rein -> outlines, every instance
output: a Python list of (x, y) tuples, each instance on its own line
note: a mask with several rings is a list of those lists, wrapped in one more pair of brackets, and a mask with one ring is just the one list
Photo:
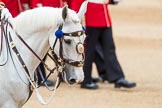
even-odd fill
[[(67, 63), (74, 66), (78, 67), (82, 67), (83, 66), (84, 58), (83, 52), (85, 52), (79, 49), (83, 49), (82, 44), (83, 43), (79, 43), (76, 45), (76, 49), (78, 53), (78, 54), (82, 54), (82, 59), (81, 61), (77, 61), (69, 59), (64, 58), (63, 53), (63, 44), (64, 36), (79, 37), (83, 35), (84, 33), (84, 31), (83, 30), (70, 33), (63, 33), (62, 30), (63, 25), (58, 26), (60, 31), (61, 29), (62, 35), (61, 37), (57, 37), (53, 46), (53, 49), (51, 49), (52, 55), (52, 56), (48, 54), (48, 55), (55, 63), (56, 65), (57, 66), (52, 69), (50, 69), (46, 63), (36, 54), (33, 50), (22, 38), (19, 34), (15, 32), (17, 37), (20, 39), (20, 40), (32, 53), (46, 68), (50, 73), (49, 74), (43, 82), (39, 85), (37, 85), (36, 81), (33, 81), (30, 75), (29, 71), (22, 58), (14, 43), (10, 32), (7, 31), (8, 24), (13, 30), (12, 24), (7, 19), (6, 21), (4, 16), (1, 21), (1, 39), (0, 56), (2, 52), (2, 47), (3, 37), (5, 37), (6, 41), (6, 47), (8, 48), (7, 51), (11, 49), (12, 47), (12, 49), (17, 56), (18, 59), (26, 73), (27, 74), (25, 74), (30, 83), (33, 88), (29, 90), (31, 90), (31, 92), (34, 88), (38, 97), (38, 99), (41, 103), (46, 104), (41, 96), (38, 91), (38, 89), (41, 85), (44, 84), (50, 75), (51, 75), (56, 69), (58, 73), (57, 76), (57, 80), (55, 84), (54, 89), (51, 91), (54, 91), (54, 94), (57, 88), (58, 88), (60, 84), (62, 79), (61, 78), (61, 73), (63, 72), (65, 65), (65, 63)], [(59, 57), (54, 51), (54, 49), (58, 40), (59, 40), (60, 47), (59, 52)], [(7, 55), (7, 59), (3, 65), (5, 65), (7, 63), (8, 59), (8, 52)], [(4, 25), (6, 23), (7, 23), (6, 27), (6, 31), (5, 32)], [(14, 62), (13, 63), (15, 66)], [(11, 52), (10, 53), (11, 55)]]
[[(38, 56), (28, 44), (24, 41), (20, 35), (16, 33), (18, 37), (24, 44), (34, 55), (36, 58), (37, 56), (37, 58), (45, 67), (49, 72), (49, 73), (43, 81), (44, 82), (41, 82), (38, 86), (37, 84), (37, 88), (38, 88), (44, 84), (50, 76), (53, 72), (54, 74), (54, 72), (57, 68), (58, 71), (58, 67), (57, 66), (52, 69), (50, 69), (46, 63)], [(61, 75), (59, 74), (61, 74), (59, 70), (58, 73), (59, 71), (58, 75), (59, 79), (59, 84), (58, 82), (59, 85), (57, 85), (57, 89), (58, 88), (60, 84), (62, 80)], [(54, 62), (56, 61), (50, 57)], [(50, 90), (48, 87), (48, 86), (46, 86), (48, 90), (49, 89)], [(12, 25), (11, 24), (11, 26), (12, 26)], [(48, 56), (49, 56), (49, 55), (48, 54)]]
[[(25, 91), (28, 91), (24, 94), (28, 94), (29, 92), (34, 90), (36, 94), (38, 101), (42, 103), (42, 104), (46, 104), (50, 102), (54, 94), (59, 86), (62, 79), (60, 78), (64, 77), (66, 81), (68, 81), (71, 85), (70, 80), (70, 76), (71, 74), (64, 71), (65, 65), (67, 63), (71, 65), (79, 67), (83, 66), (84, 57), (82, 52), (83, 46), (81, 42), (76, 45), (76, 40), (82, 42), (77, 38), (75, 41), (74, 37), (73, 39), (75, 42), (76, 47), (76, 51), (73, 49), (75, 53), (78, 52), (79, 56), (76, 53), (76, 58), (80, 58), (82, 54), (83, 58), (80, 61), (68, 59), (64, 54), (63, 45), (67, 43), (64, 43), (64, 36), (79, 37), (84, 34), (84, 31), (78, 31), (70, 33), (63, 33), (62, 31), (62, 37), (58, 38), (58, 36), (54, 42), (56, 42), (55, 43), (52, 50), (52, 56), (47, 55), (55, 62), (56, 66), (51, 69), (48, 66), (36, 52), (25, 42), (21, 36), (13, 29), (11, 16), (8, 10), (6, 9), (3, 11), (4, 6), (0, 11), (1, 13), (1, 10), (3, 14), (0, 18), (3, 17), (2, 20), (3, 26), (2, 24), (1, 31), (1, 36), (2, 40), (0, 40), (3, 43), (0, 48), (0, 56), (5, 53), (7, 53), (3, 51), (8, 51), (9, 56), (7, 55), (7, 59), (3, 65), (6, 65), (1, 69), (7, 69), (5, 70), (9, 71), (7, 68), (11, 66), (13, 67), (13, 71), (11, 67), (11, 70), (16, 77), (16, 79), (14, 80), (16, 81), (10, 80), (8, 81), (13, 81), (14, 85), (15, 83), (14, 82), (18, 83), (21, 83), (20, 87), (25, 87)], [(27, 49), (27, 55), (31, 51), (30, 56), (32, 52), (32, 57), (36, 58), (36, 63), (41, 62), (50, 73), (47, 77), (42, 84), (43, 84), (52, 73), (57, 73), (57, 77), (55, 85), (52, 91), (53, 91), (53, 95), (45, 102), (38, 90), (40, 90), (38, 88), (42, 85), (37, 85), (37, 83), (34, 79), (34, 82), (32, 78), (34, 74), (29, 72), (31, 67), (27, 67), (25, 63), (26, 62), (28, 61), (23, 60), (25, 56), (23, 52), (23, 51)], [(18, 96), (22, 99), (20, 100), (19, 98), (12, 101), (12, 99), (10, 105), (14, 104), (13, 101), (18, 103), (19, 101), (24, 102), (25, 98), (26, 97), (21, 98), (18, 92)], [(59, 54), (56, 54), (54, 48), (55, 48), (58, 41), (59, 41)], [(76, 78), (76, 82), (82, 81), (80, 80), (83, 79), (83, 76), (76, 75), (80, 78)], [(67, 7), (64, 7), (62, 13), (64, 14), (62, 15), (67, 14)], [(47, 43), (42, 44), (43, 48), (46, 46), (49, 46), (46, 39), (45, 42)], [(26, 75), (25, 81), (23, 78), (25, 77), (20, 76), (21, 74)], [(13, 96), (11, 91), (10, 93), (9, 91), (9, 96)], [(19, 45), (23, 45), (23, 49), (25, 47), (26, 49), (22, 50), (22, 47)], [(23, 73), (20, 74), (18, 71), (21, 70)], [(8, 86), (12, 84), (10, 84), (6, 87), (7, 86), (4, 86), (6, 90)], [(4, 39), (6, 42), (6, 50), (5, 48), (5, 44)], [(21, 79), (24, 82), (22, 83), (21, 81), (17, 81)], [(64, 21), (67, 15), (63, 17)], [(29, 87), (32, 87), (32, 89), (28, 90)], [(16, 39), (15, 43), (14, 41), (14, 36)], [(43, 49), (37, 50), (40, 51), (42, 50), (43, 53)], [(62, 27), (60, 25), (60, 31)], [(4, 59), (6, 56), (5, 56), (1, 59)], [(66, 46), (70, 49), (71, 47)], [(44, 37), (48, 38), (49, 36)], [(81, 70), (78, 72), (82, 72)], [(65, 78), (69, 78), (68, 80)], [(35, 36), (38, 38), (40, 37)], [(30, 63), (31, 61), (27, 62)], [(21, 48), (20, 49), (20, 50), (17, 49)], [(38, 53), (41, 54), (41, 53), (42, 52)], [(72, 54), (72, 52), (69, 53)], [(19, 54), (23, 53), (22, 54), (22, 55)], [(28, 65), (31, 66), (31, 64)], [(36, 66), (35, 64), (34, 67)], [(8, 76), (11, 77), (13, 76)], [(26, 81), (27, 78), (27, 83)]]
[[(19, 61), (26, 73), (27, 74), (25, 74), (30, 83), (29, 88), (30, 92), (28, 93), (30, 94), (27, 100), (26, 101), (28, 100), (31, 95), (33, 91), (33, 88), (36, 92), (36, 95), (38, 99), (41, 102), (39, 103), (45, 104), (49, 103), (52, 99), (52, 98), (54, 95), (62, 80), (61, 77), (61, 73), (58, 73), (57, 75), (57, 79), (53, 89), (49, 91), (53, 91), (53, 95), (49, 98), (47, 102), (45, 102), (43, 98), (40, 94), (38, 90), (39, 87), (46, 82), (46, 81), (51, 74), (55, 71), (57, 67), (55, 67), (52, 69), (48, 68), (48, 65), (42, 60), (41, 59), (28, 45), (21, 37), (21, 36), (16, 33), (16, 34), (18, 37), (31, 52), (41, 61), (46, 68), (46, 69), (50, 71), (49, 75), (46, 78), (39, 86), (35, 80), (33, 81), (31, 78), (29, 71), (24, 62), (19, 52), (14, 44), (13, 40), (11, 36), (10, 32), (7, 31), (8, 24), (13, 30), (13, 28), (11, 24), (8, 20), (9, 19), (5, 20), (3, 19), (5, 19), (4, 17), (1, 21), (2, 25), (1, 26), (2, 34), (4, 34), (6, 41), (7, 51), (9, 50), (10, 52), (10, 54), (13, 62), (13, 60), (10, 49), (11, 47), (12, 49), (17, 56), (17, 57)], [(4, 22), (7, 23), (6, 28), (6, 32), (4, 29), (4, 24), (3, 24)], [(3, 64), (3, 66), (7, 63), (8, 59), (7, 57), (7, 61)], [(15, 67), (14, 61), (13, 64)], [(27, 85), (24, 81), (23, 82)], [(3, 37), (2, 35), (0, 36)], [(48, 88), (47, 85), (46, 87)], [(8, 53), (7, 54), (8, 56)]]
[[(23, 60), (19, 52), (14, 44), (13, 40), (9, 31), (9, 34), (7, 31), (8, 24), (13, 30), (13, 28), (10, 22), (8, 22), (8, 18), (6, 21), (5, 18), (2, 18), (1, 23), (1, 44), (3, 41), (3, 37), (5, 37), (7, 50), (7, 60), (4, 62), (6, 63), (0, 64), (0, 66), (3, 66), (7, 63), (8, 59), (8, 50), (10, 50), (9, 47), (10, 45), (12, 49), (15, 53), (19, 61), (26, 73), (26, 75), (29, 81), (33, 88), (38, 88), (45, 83), (51, 74), (55, 72), (53, 71), (55, 71), (57, 67), (55, 67), (52, 69), (50, 69), (46, 63), (42, 60), (41, 59), (29, 46), (21, 37), (21, 36), (16, 33), (16, 34), (18, 37), (24, 44), (35, 56), (35, 58), (36, 56), (38, 60), (40, 60), (49, 72), (49, 74), (45, 79), (40, 85), (36, 85), (37, 83), (31, 79), (30, 73)], [(59, 87), (61, 80), (61, 75), (59, 75), (60, 73), (58, 74), (59, 80), (59, 84), (58, 82), (57, 88)], [(6, 23), (7, 23), (6, 26), (6, 30), (5, 32), (4, 25)], [(2, 44), (1, 47), (0, 51), (0, 55), (2, 51)], [(32, 91), (33, 89), (31, 88), (30, 90)], [(11, 52), (10, 53), (11, 55)]]
[[(42, 63), (43, 63), (43, 64), (50, 73), (50, 74), (54, 72), (56, 68), (55, 66), (53, 69), (50, 69), (46, 63), (36, 54), (33, 50), (22, 38), (17, 32), (16, 34), (21, 41), (21, 43), (22, 41), (24, 45), (32, 52), (35, 57), (37, 57), (38, 60)], [(15, 45), (14, 44), (10, 34), (9, 32), (9, 39), (11, 44), (11, 48), (13, 49), (17, 56), (20, 62), (27, 73), (29, 73), (29, 72), (24, 62), (23, 61), (23, 60), (18, 51)], [(11, 28), (13, 29), (12, 25), (8, 22)], [(43, 82), (41, 83), (43, 84), (47, 79)], [(38, 87), (40, 87), (39, 85)]]
[[(5, 37), (6, 44), (7, 52), (7, 58), (5, 62), (1, 64), (0, 65), (1, 66), (3, 66), (7, 63), (8, 59), (8, 53), (9, 53), (8, 49), (9, 47), (7, 37), (7, 31), (5, 34), (5, 31), (4, 24), (7, 22), (3, 20), (6, 18), (3, 18), (1, 22), (1, 26), (0, 24), (1, 28), (1, 40), (0, 53), (0, 57), (2, 52), (2, 46), (3, 48), (2, 44), (3, 46), (3, 37)], [(7, 30), (7, 28), (8, 24), (6, 27), (6, 32)]]

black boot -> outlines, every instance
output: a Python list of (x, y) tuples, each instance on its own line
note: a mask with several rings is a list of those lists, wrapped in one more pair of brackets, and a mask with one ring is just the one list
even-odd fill
[(91, 83), (83, 83), (81, 84), (81, 88), (88, 89), (98, 89), (99, 88), (97, 84), (93, 82), (89, 82)]
[(103, 79), (100, 77), (94, 77), (96, 78), (92, 78), (92, 82), (96, 83), (101, 82), (103, 82)]
[(136, 87), (136, 83), (134, 82), (130, 82), (126, 80), (123, 78), (120, 79), (115, 82), (115, 88), (119, 88), (122, 87), (127, 88), (131, 88)]

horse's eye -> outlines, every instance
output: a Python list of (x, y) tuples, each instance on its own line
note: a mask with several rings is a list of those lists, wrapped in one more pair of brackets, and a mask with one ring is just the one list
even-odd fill
[(64, 39), (65, 43), (70, 45), (72, 40), (70, 39)]

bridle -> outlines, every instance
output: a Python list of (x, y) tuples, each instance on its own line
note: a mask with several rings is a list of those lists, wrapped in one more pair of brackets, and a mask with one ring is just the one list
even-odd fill
[[(53, 49), (51, 49), (52, 53), (52, 57), (48, 52), (49, 57), (55, 62), (56, 65), (57, 66), (52, 69), (50, 69), (46, 63), (35, 53), (32, 49), (22, 38), (19, 34), (15, 32), (17, 36), (21, 41), (38, 59), (46, 68), (50, 73), (49, 73), (44, 81), (39, 85), (35, 84), (36, 82), (37, 81), (33, 81), (30, 75), (29, 71), (17, 49), (11, 36), (10, 31), (9, 33), (7, 30), (8, 24), (13, 30), (12, 24), (7, 20), (4, 19), (6, 18), (2, 18), (1, 23), (1, 35), (3, 39), (3, 35), (6, 39), (7, 45), (9, 49), (9, 50), (12, 49), (17, 56), (17, 57), (19, 61), (26, 73), (26, 75), (31, 85), (31, 86), (30, 90), (33, 91), (33, 87), (37, 92), (37, 88), (38, 88), (43, 84), (44, 84), (50, 75), (56, 70), (57, 70), (58, 74), (58, 78), (57, 76), (58, 82), (57, 80), (54, 89), (51, 91), (56, 91), (56, 90), (59, 86), (62, 79), (61, 78), (61, 72), (63, 72), (65, 65), (65, 63), (69, 64), (73, 66), (80, 67), (82, 67), (84, 62), (84, 48), (82, 43), (81, 42), (77, 43), (76, 48), (76, 50), (78, 54), (82, 54), (82, 60), (78, 61), (77, 61), (70, 59), (64, 58), (63, 53), (63, 44), (64, 36), (77, 37), (79, 37), (85, 34), (84, 30), (77, 31), (69, 33), (63, 33), (62, 29), (63, 25), (63, 24), (60, 25), (58, 29), (55, 33), (56, 37), (56, 39), (53, 46)], [(54, 50), (55, 47), (58, 40), (59, 40), (60, 47), (59, 51), (59, 55), (56, 54)], [(4, 28), (4, 24), (7, 23), (6, 30), (5, 32)], [(2, 52), (2, 46), (1, 44), (0, 53)], [(14, 62), (13, 62), (13, 58), (11, 57), (14, 65), (15, 66)], [(12, 52), (10, 50), (10, 55), (12, 56), (11, 53)], [(7, 61), (3, 64), (4, 65), (5, 65)], [(6, 33), (8, 32), (8, 35)], [(24, 83), (26, 84), (25, 81)]]
[[(82, 59), (81, 61), (77, 61), (70, 59), (64, 58), (63, 55), (63, 44), (64, 36), (77, 37), (79, 37), (85, 34), (84, 30), (77, 31), (75, 32), (67, 33), (63, 33), (62, 29), (63, 25), (64, 24), (61, 24), (58, 29), (55, 33), (56, 37), (53, 47), (53, 49), (51, 48), (52, 57), (49, 53), (47, 53), (50, 58), (55, 62), (56, 65), (57, 66), (52, 69), (50, 69), (46, 63), (37, 55), (27, 43), (23, 40), (21, 36), (17, 33), (16, 34), (21, 41), (22, 42), (23, 42), (26, 47), (32, 52), (35, 57), (37, 57), (40, 62), (43, 63), (43, 64), (45, 67), (49, 72), (49, 73), (43, 82), (37, 87), (40, 87), (48, 78), (56, 69), (58, 72), (58, 78), (59, 76), (61, 80), (60, 81), (61, 83), (62, 78), (61, 76), (61, 72), (63, 72), (65, 65), (65, 63), (69, 64), (73, 66), (80, 67), (82, 67), (84, 62), (84, 48), (82, 43), (80, 42), (76, 45), (76, 49), (78, 54), (82, 54)], [(31, 79), (28, 68), (26, 66), (24, 62), (15, 45), (14, 44), (14, 43), (10, 34), (9, 32), (9, 36), (8, 38), (10, 45), (12, 49), (16, 54), (18, 58), (18, 59), (25, 71), (29, 77), (30, 81)], [(59, 55), (56, 54), (54, 50), (55, 47), (58, 40), (59, 40), (60, 47), (59, 50)], [(3, 18), (1, 22), (2, 22), (1, 28), (3, 28), (3, 26), (4, 22), (12, 28), (13, 28), (11, 23), (7, 21), (9, 20), (7, 19), (8, 20), (3, 20), (6, 18)], [(4, 28), (2, 32), (5, 33)], [(58, 33), (59, 31), (61, 34), (61, 35)], [(7, 26), (6, 29), (7, 31)], [(34, 82), (33, 80), (32, 82)]]
[[(62, 66), (63, 68), (65, 64), (66, 63), (76, 67), (82, 67), (84, 63), (84, 47), (82, 43), (80, 42), (78, 42), (76, 46), (76, 50), (78, 54), (82, 54), (82, 59), (83, 60), (77, 61), (71, 59), (65, 58), (63, 56), (63, 41), (65, 36), (75, 37), (79, 37), (85, 34), (85, 31), (83, 30), (73, 32), (69, 33), (63, 33), (62, 28), (63, 28), (63, 24), (60, 24), (59, 28), (58, 29), (55, 33), (56, 38), (53, 46), (52, 53), (53, 56), (56, 61), (56, 66), (57, 64)], [(59, 40), (60, 44), (59, 42), (60, 46), (59, 51), (59, 57), (54, 51), (54, 49), (58, 40)]]

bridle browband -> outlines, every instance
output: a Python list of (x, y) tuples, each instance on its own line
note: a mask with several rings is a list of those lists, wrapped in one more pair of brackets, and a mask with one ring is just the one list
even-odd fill
[[(68, 33), (63, 33), (63, 36), (60, 38), (57, 37), (53, 46), (53, 49), (51, 49), (52, 55), (51, 57), (48, 53), (47, 53), (50, 58), (55, 62), (56, 65), (57, 66), (52, 69), (50, 69), (46, 63), (35, 53), (32, 49), (21, 37), (17, 32), (16, 34), (17, 36), (24, 44), (35, 56), (36, 57), (37, 57), (40, 62), (43, 63), (43, 64), (48, 71), (50, 72), (46, 79), (37, 87), (39, 87), (45, 82), (52, 73), (56, 70), (59, 72), (58, 76), (59, 76), (61, 80), (60, 79), (60, 83), (62, 79), (61, 78), (61, 72), (63, 72), (65, 65), (65, 63), (78, 67), (82, 67), (84, 62), (84, 55), (82, 52), (83, 59), (80, 61), (76, 61), (69, 59), (64, 58), (63, 55), (63, 47), (62, 43), (64, 38), (64, 36), (79, 37), (83, 35), (84, 33), (84, 31), (82, 30), (80, 31), (79, 31)], [(9, 42), (12, 49), (16, 54), (18, 58), (18, 59), (25, 71), (29, 77), (30, 78), (31, 78), (30, 75), (29, 71), (24, 62), (15, 45), (14, 44), (14, 43), (11, 36), (10, 31), (9, 33)], [(1, 21), (1, 27), (3, 31), (1, 32), (5, 33), (7, 31), (4, 31), (3, 26), (4, 26), (4, 22), (12, 28), (13, 28), (11, 23), (7, 21), (9, 20), (7, 19), (8, 20), (3, 20), (5, 19), (4, 17)], [(54, 49), (57, 42), (58, 39), (60, 43), (59, 56), (54, 52)], [(59, 28), (60, 31), (62, 29), (62, 25), (60, 25)], [(78, 54), (80, 54), (79, 52)]]
[[(62, 28), (63, 28), (63, 24), (64, 23), (60, 24), (58, 29), (55, 33), (56, 39), (53, 46), (52, 53), (52, 57), (50, 56), (51, 59), (55, 62), (56, 66), (55, 68), (51, 69), (46, 64), (32, 49), (21, 37), (17, 32), (15, 32), (17, 36), (23, 43), (35, 56), (46, 68), (46, 69), (50, 71), (50, 74), (47, 76), (49, 77), (51, 73), (53, 73), (55, 70), (56, 68), (59, 73), (63, 72), (65, 65), (65, 63), (69, 64), (73, 66), (80, 67), (82, 67), (84, 63), (84, 48), (82, 43), (80, 42), (76, 45), (76, 49), (78, 54), (82, 54), (82, 60), (80, 61), (76, 61), (71, 59), (65, 58), (64, 59), (63, 52), (63, 44), (64, 36), (77, 37), (79, 37), (85, 34), (84, 29), (82, 30), (69, 33), (63, 33)], [(6, 40), (6, 47), (7, 45), (10, 50), (9, 46), (9, 42), (12, 49), (15, 53), (16, 54), (18, 59), (25, 71), (29, 78), (30, 81), (31, 79), (30, 74), (28, 69), (25, 64), (19, 52), (14, 44), (14, 43), (11, 36), (10, 32), (9, 32), (7, 37), (7, 29), (8, 25), (13, 29), (12, 25), (7, 19), (6, 21), (4, 16), (4, 18), (0, 18), (1, 22), (1, 40), (0, 55), (2, 51), (2, 50), (3, 33)], [(56, 54), (54, 50), (56, 44), (58, 40), (60, 44), (59, 55)], [(2, 4), (0, 4), (0, 17), (1, 15), (2, 8), (5, 8), (5, 6), (2, 2)], [(5, 32), (4, 28), (4, 24), (7, 23), (6, 30)], [(6, 64), (7, 61), (5, 61), (5, 62), (2, 66)], [(44, 82), (48, 79), (46, 78)], [(62, 75), (57, 75), (60, 76)]]
[(83, 31), (77, 31), (75, 32), (67, 33), (63, 33), (64, 36), (70, 36), (75, 37), (79, 37), (84, 34), (86, 33)]
[[(6, 43), (8, 44), (8, 48), (10, 46), (16, 55), (18, 59), (25, 71), (29, 77), (30, 78), (31, 78), (30, 75), (29, 71), (24, 62), (18, 50), (17, 49), (11, 36), (11, 33), (9, 32), (7, 37), (7, 29), (8, 25), (13, 29), (12, 25), (8, 20), (8, 18), (6, 21), (4, 17), (1, 21), (1, 28), (2, 32), (1, 30), (2, 33), (0, 34), (6, 34), (4, 35), (6, 39)], [(42, 64), (43, 62), (43, 64), (46, 68), (49, 72), (50, 70), (50, 73), (54, 73), (53, 72), (56, 68), (56, 67), (52, 69), (50, 69), (46, 63), (37, 55), (27, 43), (23, 40), (19, 34), (15, 32), (17, 36), (21, 41), (33, 54)], [(6, 22), (6, 32), (4, 29), (4, 25)]]
[[(81, 61), (77, 61), (70, 59), (64, 58), (63, 55), (63, 47), (62, 43), (64, 39), (64, 36), (77, 37), (79, 37), (85, 34), (85, 31), (83, 30), (73, 32), (69, 33), (63, 33), (62, 28), (63, 28), (63, 24), (60, 24), (59, 28), (58, 29), (55, 33), (56, 37), (56, 39), (53, 46), (52, 53), (53, 56), (56, 60), (61, 62), (61, 65), (64, 65), (66, 63), (72, 65), (72, 66), (81, 67), (84, 65), (84, 51), (80, 52), (79, 53), (78, 46), (79, 45), (81, 45), (82, 50), (84, 50), (83, 44), (80, 42), (76, 45), (76, 49), (78, 54), (82, 54), (82, 59)], [(59, 39), (60, 45), (59, 54), (59, 58), (58, 56), (54, 51), (54, 49), (58, 40)]]
[[(10, 54), (11, 54), (11, 53), (10, 49), (12, 48), (12, 49), (17, 56), (18, 59), (21, 64), (27, 75), (27, 77), (30, 83), (29, 90), (30, 88), (30, 94), (32, 93), (33, 89), (37, 89), (38, 88), (47, 81), (48, 77), (56, 70), (57, 70), (58, 74), (56, 83), (54, 89), (52, 89), (52, 91), (56, 91), (56, 90), (59, 86), (62, 80), (61, 73), (62, 72), (63, 72), (65, 65), (65, 63), (67, 63), (74, 66), (78, 67), (82, 67), (84, 62), (84, 55), (82, 50), (78, 48), (81, 48), (84, 49), (84, 47), (82, 48), (83, 44), (80, 42), (77, 44), (76, 49), (78, 53), (78, 54), (82, 54), (82, 58), (83, 57), (81, 61), (76, 61), (69, 59), (64, 58), (63, 55), (63, 47), (62, 43), (64, 39), (64, 36), (79, 37), (85, 34), (83, 30), (69, 33), (63, 33), (62, 30), (63, 25), (62, 24), (60, 25), (58, 30), (61, 30), (62, 35), (61, 37), (57, 37), (53, 46), (52, 52), (52, 56), (47, 53), (51, 59), (55, 62), (56, 65), (57, 66), (52, 69), (50, 69), (46, 63), (37, 55), (27, 43), (23, 40), (19, 34), (15, 32), (17, 36), (24, 44), (38, 59), (46, 68), (50, 72), (42, 83), (39, 85), (36, 84), (36, 81), (33, 81), (30, 75), (29, 71), (22, 58), (19, 52), (14, 44), (14, 42), (11, 36), (11, 35), (10, 31), (7, 36), (7, 30), (8, 24), (13, 30), (12, 24), (7, 20), (4, 19), (6, 18), (2, 18), (1, 23), (1, 42), (0, 55), (2, 51), (2, 46), (3, 36), (4, 36), (6, 40), (6, 44)], [(57, 42), (58, 39), (60, 43), (59, 56), (54, 52), (54, 49)], [(4, 24), (7, 23), (6, 28), (6, 32), (4, 29)], [(12, 56), (12, 55), (11, 56), (12, 60), (15, 67), (15, 65)], [(0, 17), (1, 15), (1, 8), (0, 10)], [(6, 62), (1, 66), (5, 65), (7, 61)], [(28, 100), (30, 96), (31, 95), (29, 95)], [(25, 81), (24, 83), (26, 84)], [(38, 91), (37, 92), (38, 94)]]

